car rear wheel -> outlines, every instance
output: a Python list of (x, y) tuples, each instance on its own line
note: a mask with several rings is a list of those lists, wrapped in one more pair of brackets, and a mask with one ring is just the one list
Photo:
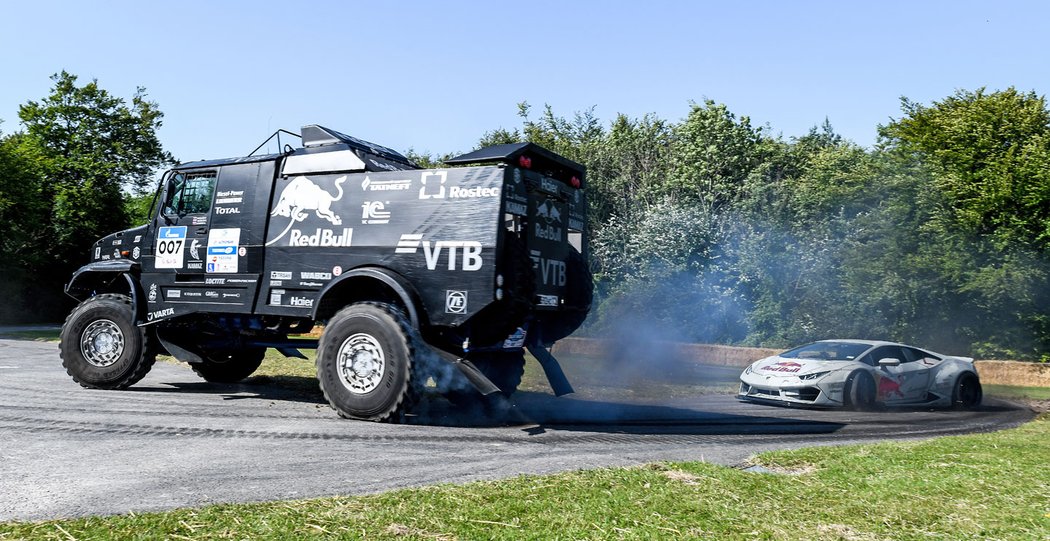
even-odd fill
[(60, 356), (68, 374), (83, 387), (102, 389), (124, 389), (142, 379), (155, 363), (156, 354), (151, 327), (139, 327), (135, 324), (131, 298), (122, 294), (100, 294), (86, 300), (74, 309), (64, 323), (60, 337)]
[(406, 318), (400, 310), (388, 303), (355, 303), (337, 312), (329, 321), (321, 337), (317, 352), (317, 374), (322, 392), (332, 407), (341, 417), (375, 421), (400, 421), (404, 412), (411, 403), (412, 388), (410, 384), (413, 370), (413, 332)]
[(981, 404), (983, 397), (983, 391), (980, 383), (977, 377), (971, 373), (963, 373), (957, 380), (953, 390), (952, 407), (956, 409), (973, 409), (977, 407)]
[(874, 409), (876, 405), (876, 388), (874, 378), (868, 373), (863, 371), (859, 371), (854, 373), (848, 378), (844, 388), (844, 405), (848, 408), (861, 411), (868, 411)]

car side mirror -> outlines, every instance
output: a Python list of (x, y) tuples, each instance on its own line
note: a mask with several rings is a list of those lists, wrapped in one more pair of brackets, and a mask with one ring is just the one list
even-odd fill
[(898, 358), (883, 358), (878, 361), (878, 366), (898, 366), (902, 363)]

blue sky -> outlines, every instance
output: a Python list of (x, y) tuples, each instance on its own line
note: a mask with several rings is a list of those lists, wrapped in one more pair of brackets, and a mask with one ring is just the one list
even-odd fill
[(51, 74), (64, 69), (128, 99), (142, 85), (166, 115), (160, 134), (164, 146), (182, 161), (245, 155), (276, 129), (317, 123), (396, 149), (440, 153), (470, 150), (485, 130), (519, 127), (516, 104), (527, 100), (537, 112), (545, 103), (564, 116), (591, 107), (607, 124), (619, 112), (635, 117), (650, 113), (672, 121), (686, 116), (690, 101), (712, 99), (786, 137), (801, 135), (827, 117), (838, 132), (863, 146), (875, 143), (877, 125), (900, 116), (900, 96), (927, 103), (962, 89), (1015, 87), (1043, 95), (1050, 89), (1049, 2), (836, 1), (832, 2), (543, 1), (509, 2), (404, 1), (400, 2), (33, 2), (0, 0), (0, 117), (4, 134), (19, 129), (18, 105), (47, 95)]

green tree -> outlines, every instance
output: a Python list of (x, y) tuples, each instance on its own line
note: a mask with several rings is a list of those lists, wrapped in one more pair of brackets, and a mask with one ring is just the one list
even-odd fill
[(665, 190), (671, 198), (697, 201), (714, 211), (719, 211), (735, 203), (749, 174), (763, 161), (761, 129), (752, 127), (748, 116), (738, 118), (723, 105), (707, 99), (702, 105), (693, 103), (686, 119), (675, 127), (672, 151), (673, 171)]
[(976, 354), (983, 356), (1022, 357), (1048, 356), (1050, 349), (1050, 112), (1043, 97), (1010, 88), (1004, 91), (961, 91), (928, 107), (902, 98), (903, 117), (880, 129), (885, 149), (900, 159), (925, 163), (941, 196), (923, 229), (930, 238), (922, 244), (923, 262), (936, 275), (932, 281), (950, 290), (954, 305), (968, 316), (951, 318), (957, 333), (972, 345)]
[(4, 278), (0, 283), (0, 295), (5, 301), (0, 307), (0, 322), (17, 322), (33, 318), (36, 308), (31, 290), (35, 281), (34, 272), (44, 264), (43, 247), (47, 245), (45, 230), (48, 219), (47, 207), (42, 197), (43, 174), (39, 159), (31, 150), (21, 143), (22, 135), (4, 136), (0, 133), (0, 273)]
[(143, 88), (137, 88), (129, 103), (101, 88), (95, 80), (78, 86), (76, 76), (63, 71), (52, 77), (54, 84), (49, 95), (40, 101), (29, 101), (20, 107), (19, 114), (25, 130), (17, 139), (23, 155), (34, 155), (42, 178), (40, 196), (47, 206), (46, 242), (38, 247), (47, 262), (37, 270), (41, 288), (60, 290), (72, 270), (84, 262), (91, 244), (101, 236), (128, 227), (130, 220), (125, 201), (129, 193), (142, 193), (158, 168), (174, 162), (172, 156), (163, 150), (156, 132), (163, 116), (156, 103), (149, 101)]

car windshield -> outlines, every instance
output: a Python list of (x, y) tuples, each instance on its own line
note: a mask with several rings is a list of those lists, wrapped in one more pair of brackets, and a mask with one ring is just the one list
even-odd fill
[(836, 361), (853, 361), (872, 346), (867, 344), (843, 342), (818, 342), (796, 348), (778, 355), (783, 358), (810, 359)]

